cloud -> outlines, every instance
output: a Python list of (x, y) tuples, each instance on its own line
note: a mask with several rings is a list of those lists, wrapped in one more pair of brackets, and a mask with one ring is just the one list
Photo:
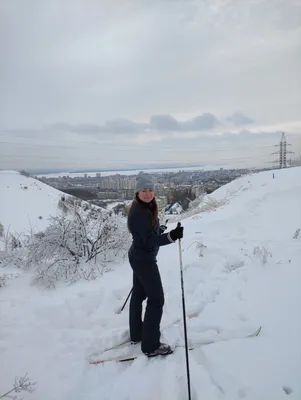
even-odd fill
[(36, 129), (11, 129), (3, 130), (17, 136), (26, 136), (28, 133), (31, 137), (34, 133), (37, 135), (41, 135), (41, 131), (47, 134), (51, 132), (67, 132), (81, 134), (128, 134), (132, 135), (145, 132), (160, 132), (158, 133), (170, 132), (209, 131), (221, 125), (221, 124), (217, 117), (210, 113), (206, 113), (187, 120), (181, 121), (169, 115), (152, 115), (148, 123), (135, 122), (124, 118), (109, 120), (102, 125), (85, 123), (78, 124), (60, 123), (51, 124), (44, 127), (40, 131)]
[(119, 1), (89, 0), (75, 7), (72, 0), (44, 2), (33, 0), (18, 5), (18, 14), (11, 0), (2, 0), (0, 16), (1, 91), (0, 124), (6, 128), (13, 127), (16, 120), (22, 128), (40, 125), (52, 124), (56, 121), (67, 121), (74, 125), (86, 120), (88, 124), (101, 125), (120, 116), (135, 121), (143, 121), (152, 113), (156, 115), (173, 115), (178, 121), (183, 114), (190, 117), (202, 110), (210, 110), (215, 115), (226, 115), (237, 109), (263, 123), (281, 122), (299, 119), (301, 107), (299, 84), (301, 29), (300, 25), (301, 11), (297, 1), (278, 0), (210, 1)]
[(182, 132), (199, 131), (205, 131), (213, 129), (220, 125), (220, 121), (213, 114), (209, 113), (205, 113), (205, 114), (197, 116), (189, 120), (183, 121), (179, 121), (175, 118), (169, 115), (155, 115), (151, 117), (149, 125), (145, 128), (161, 132), (164, 131)]
[(103, 130), (112, 133), (135, 133), (140, 131), (146, 128), (147, 126), (146, 124), (136, 123), (127, 119), (117, 119), (113, 120), (107, 121), (103, 127)]
[(59, 123), (48, 125), (48, 129), (56, 131), (58, 130), (72, 132), (80, 134), (91, 134), (114, 133), (122, 133), (126, 134), (131, 133), (135, 133), (140, 130), (144, 128), (144, 124), (135, 123), (127, 119), (117, 119), (107, 121), (102, 125), (85, 123), (87, 124), (79, 124)]
[(251, 124), (255, 122), (254, 120), (246, 116), (239, 112), (237, 112), (233, 114), (227, 117), (226, 116), (226, 121), (227, 121), (235, 125), (235, 126), (239, 126)]
[(179, 121), (175, 118), (169, 115), (156, 115), (151, 117), (150, 122), (147, 128), (160, 132), (165, 131), (181, 132), (198, 131), (196, 130), (204, 131), (213, 129), (220, 125), (219, 120), (213, 114), (209, 113), (205, 113), (205, 114), (197, 116), (189, 120), (183, 121)]
[(185, 131), (207, 130), (211, 130), (221, 124), (220, 123), (216, 117), (212, 114), (209, 113), (202, 115), (196, 117), (189, 121), (185, 121), (182, 125), (182, 130)]
[[(44, 2), (39, 0), (30, 0), (18, 3), (18, 13), (12, 0), (1, 0), (0, 5), (0, 127), (0, 158), (2, 165), (35, 165), (44, 163), (48, 165), (117, 164), (129, 162), (136, 158), (157, 160), (174, 159), (192, 160), (192, 155), (218, 159), (215, 147), (230, 143), (233, 148), (229, 154), (241, 158), (240, 149), (234, 150), (235, 143), (249, 143), (247, 136), (240, 133), (243, 128), (253, 129), (254, 142), (275, 139), (265, 137), (263, 132), (277, 132), (282, 129), (289, 134), (300, 131), (301, 109), (300, 84), (301, 56), (301, 9), (299, 0), (217, 0), (205, 1), (183, 0), (134, 0), (122, 1), (88, 0), (74, 4), (72, 0)], [(256, 151), (250, 147), (249, 152), (256, 162)], [(201, 150), (207, 141), (206, 154)], [(181, 152), (185, 143), (190, 148)]]
[(169, 115), (155, 115), (151, 117), (149, 126), (154, 130), (165, 131), (178, 131), (180, 127), (180, 123), (173, 117)]
[[(190, 164), (230, 165), (232, 167), (266, 167), (268, 162), (278, 159), (276, 155), (272, 156), (271, 153), (275, 151), (274, 145), (280, 142), (281, 131), (263, 130), (244, 130), (240, 129), (236, 132), (226, 129), (222, 133), (218, 131), (203, 131), (193, 132), (195, 136), (189, 136), (186, 131), (175, 134), (159, 134), (154, 132), (146, 134), (102, 135), (73, 132), (58, 131), (54, 132), (48, 131), (47, 135), (39, 136), (37, 131), (35, 137), (6, 137), (0, 136), (1, 147), (0, 168), (11, 169), (59, 169), (63, 171), (78, 169), (126, 168), (135, 165), (151, 165)], [(297, 134), (287, 134), (287, 139), (292, 145), (291, 149), (296, 155), (301, 154), (301, 136)]]

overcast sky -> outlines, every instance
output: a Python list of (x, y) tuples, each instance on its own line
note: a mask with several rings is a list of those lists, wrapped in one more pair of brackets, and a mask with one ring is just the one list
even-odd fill
[(227, 163), (238, 167), (263, 165), (264, 161), (273, 161), (277, 156), (271, 155), (283, 129), (297, 156), (301, 154), (301, 0), (81, 0), (0, 0), (0, 168), (19, 169), (60, 169), (65, 170), (132, 166), (142, 164), (196, 163), (216, 165)]

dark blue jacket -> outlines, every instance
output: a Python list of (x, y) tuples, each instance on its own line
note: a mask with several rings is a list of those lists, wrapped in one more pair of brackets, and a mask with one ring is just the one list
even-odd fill
[(133, 259), (146, 260), (155, 260), (159, 250), (159, 247), (174, 243), (170, 237), (169, 233), (163, 234), (160, 228), (159, 221), (153, 228), (152, 223), (152, 218), (148, 203), (139, 202), (134, 200), (131, 206), (128, 217), (128, 226), (132, 235), (133, 241), (129, 253), (129, 257)]

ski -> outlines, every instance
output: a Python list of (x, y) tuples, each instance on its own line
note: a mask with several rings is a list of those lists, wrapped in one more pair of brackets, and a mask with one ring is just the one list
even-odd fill
[[(111, 347), (105, 349), (104, 352), (121, 349), (131, 345), (130, 339), (129, 341), (128, 339), (118, 344)], [(166, 329), (182, 321), (182, 317), (179, 317), (174, 320), (168, 323), (164, 324), (163, 323), (162, 332)], [(200, 313), (198, 312), (192, 312), (194, 313), (190, 313), (187, 317), (188, 320), (198, 317)], [(93, 357), (94, 357), (98, 355), (100, 353), (96, 354), (95, 353), (90, 356)]]
[[(144, 356), (140, 349), (140, 344), (136, 345), (128, 345), (133, 346), (134, 354), (127, 354), (111, 356), (104, 358), (100, 358), (89, 361), (89, 364), (95, 364), (93, 365), (102, 364), (112, 361), (121, 362), (133, 361), (139, 357)], [(189, 346), (189, 351), (191, 351), (204, 346), (207, 345), (223, 341), (227, 341), (237, 339), (252, 338), (256, 337), (261, 333), (262, 327), (260, 326), (259, 328), (252, 332), (248, 334), (244, 335), (236, 335), (223, 337), (219, 337), (212, 339), (205, 340), (199, 343), (193, 344)], [(176, 348), (181, 348), (185, 347), (184, 344), (178, 344), (173, 347), (173, 353)], [(135, 354), (135, 350), (138, 352)]]

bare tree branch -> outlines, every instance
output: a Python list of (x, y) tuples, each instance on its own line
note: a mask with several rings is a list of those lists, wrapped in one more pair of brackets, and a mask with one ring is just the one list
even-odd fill
[(16, 400), (17, 400), (17, 396), (11, 396), (11, 393), (19, 393), (23, 391), (31, 393), (34, 391), (34, 387), (36, 384), (36, 382), (31, 382), (26, 373), (25, 375), (19, 378), (17, 377), (15, 378), (15, 382), (13, 388), (7, 392), (1, 395), (0, 394), (0, 399), (6, 398), (10, 398)]

